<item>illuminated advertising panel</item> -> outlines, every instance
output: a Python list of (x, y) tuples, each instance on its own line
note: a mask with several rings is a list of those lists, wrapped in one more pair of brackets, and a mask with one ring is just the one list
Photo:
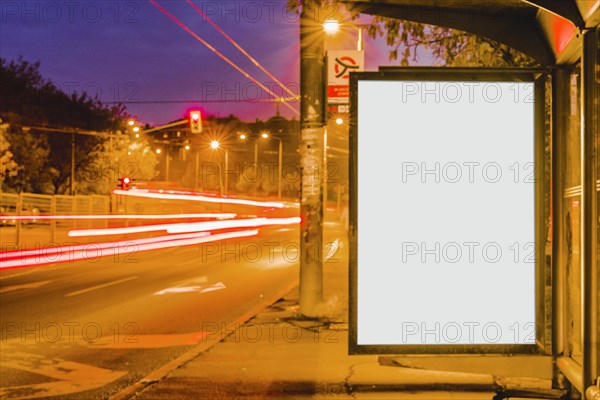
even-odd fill
[(538, 205), (539, 171), (536, 158), (540, 103), (543, 94), (533, 75), (521, 76), (479, 73), (477, 80), (468, 74), (446, 72), (440, 76), (428, 70), (421, 78), (418, 73), (361, 73), (352, 76), (351, 183), (351, 352), (534, 352), (539, 338), (537, 282), (540, 258)]

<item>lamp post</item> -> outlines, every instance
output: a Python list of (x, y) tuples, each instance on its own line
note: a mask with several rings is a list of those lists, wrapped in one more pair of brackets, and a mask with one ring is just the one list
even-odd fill
[(71, 169), (70, 190), (70, 195), (73, 196), (75, 195), (75, 133), (71, 133)]
[[(254, 152), (254, 162), (255, 166), (257, 166), (258, 160), (258, 145), (257, 141), (255, 141)], [(242, 134), (239, 134), (239, 138), (243, 141), (247, 140), (248, 139), (248, 135), (244, 133), (240, 133)]]
[[(219, 161), (217, 164), (219, 167), (219, 186), (221, 190), (221, 196), (223, 196), (223, 171), (221, 168), (221, 164)], [(210, 148), (214, 151), (218, 149), (222, 146), (221, 145), (218, 140), (212, 140), (210, 143)], [(227, 169), (227, 160), (228, 156), (227, 154), (227, 150), (225, 150), (225, 169)]]
[[(168, 182), (169, 180), (169, 155), (167, 150), (165, 149), (164, 153), (165, 157), (165, 182)], [(159, 147), (156, 151), (156, 154), (162, 154), (163, 152)]]
[(197, 149), (196, 148), (195, 155), (195, 179), (194, 190), (198, 191), (198, 187), (199, 169), (199, 153)]
[(281, 200), (282, 192), (282, 151), (283, 147), (282, 140), (281, 138), (271, 136), (267, 133), (264, 133), (260, 136), (266, 139), (270, 138), (275, 139), (279, 141), (278, 160), (278, 200)]
[[(258, 190), (257, 191), (258, 181), (258, 139), (256, 139), (254, 143), (254, 164), (256, 175), (255, 174), (254, 189), (254, 195), (256, 195)], [(248, 139), (248, 135), (244, 133), (243, 133), (239, 135), (239, 138), (244, 141)]]
[(228, 192), (228, 151), (226, 148), (225, 153), (225, 168), (224, 179), (225, 183), (224, 188), (224, 193), (227, 194)]

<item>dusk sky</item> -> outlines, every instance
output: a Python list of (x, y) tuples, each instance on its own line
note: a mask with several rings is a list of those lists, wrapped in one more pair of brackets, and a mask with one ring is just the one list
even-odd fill
[[(3, 1), (0, 12), (0, 56), (9, 61), (22, 56), (29, 62), (41, 61), (41, 74), (66, 92), (86, 90), (91, 95), (98, 93), (103, 102), (122, 101), (127, 104), (127, 109), (143, 123), (158, 125), (182, 118), (189, 107), (200, 107), (207, 114), (222, 116), (233, 114), (244, 120), (267, 119), (275, 114), (275, 104), (263, 101), (272, 98), (162, 13), (149, 1)], [(287, 1), (204, 1), (194, 0), (195, 4), (277, 78), (295, 91), (299, 90), (299, 16), (287, 11)], [(265, 85), (274, 87), (273, 81), (255, 66), (208, 23), (184, 0), (171, 1), (159, 0), (159, 4), (178, 18), (197, 34)], [(374, 41), (365, 35), (366, 68), (370, 69), (389, 64), (386, 45), (381, 39)], [(356, 29), (339, 32), (340, 38), (327, 38), (327, 46), (332, 49), (353, 49), (356, 45)], [(280, 114), (289, 118), (297, 115), (282, 105)], [(126, 103), (131, 101), (158, 102), (151, 104)], [(279, 95), (284, 93), (278, 86), (274, 91)], [(219, 103), (223, 98), (230, 102)], [(298, 103), (292, 104), (298, 110)]]

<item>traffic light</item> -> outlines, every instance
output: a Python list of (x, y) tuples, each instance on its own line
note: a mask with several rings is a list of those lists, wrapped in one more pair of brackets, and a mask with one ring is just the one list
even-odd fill
[(133, 180), (129, 177), (123, 177), (118, 179), (119, 183), (120, 182), (118, 186), (123, 190), (125, 189), (129, 189), (129, 187)]
[(189, 116), (190, 126), (191, 133), (197, 134), (202, 132), (202, 127), (201, 112), (197, 110), (195, 110), (190, 112)]

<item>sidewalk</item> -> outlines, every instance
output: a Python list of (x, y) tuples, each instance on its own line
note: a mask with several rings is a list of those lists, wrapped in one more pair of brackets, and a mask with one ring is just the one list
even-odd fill
[(513, 357), (476, 356), (414, 356), (394, 357), (383, 363), (377, 355), (348, 356), (347, 352), (348, 344), (348, 243), (343, 239), (339, 255), (324, 264), (324, 307), (327, 317), (317, 320), (304, 320), (298, 314), (298, 290), (294, 290), (232, 332), (214, 332), (227, 337), (214, 346), (180, 367), (171, 371), (164, 379), (149, 385), (131, 398), (147, 400), (190, 399), (252, 399), (275, 398), (296, 399), (315, 398), (338, 399), (492, 399), (499, 387), (550, 389), (551, 364), (546, 357), (517, 356)]

